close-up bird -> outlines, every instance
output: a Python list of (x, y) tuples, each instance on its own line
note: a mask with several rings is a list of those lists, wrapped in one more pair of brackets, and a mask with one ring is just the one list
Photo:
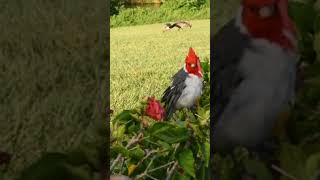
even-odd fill
[(213, 152), (230, 150), (237, 146), (243, 146), (250, 149), (256, 150), (263, 149), (265, 144), (272, 136), (272, 130), (280, 114), (293, 102), (295, 91), (296, 67), (298, 57), (296, 29), (288, 14), (288, 0), (242, 0), (239, 10), (235, 18), (230, 21), (217, 32), (211, 42), (211, 53), (213, 56), (213, 63), (211, 63), (211, 86), (212, 90), (211, 95), (212, 100), (211, 109), (211, 141), (213, 144)]
[(163, 94), (161, 101), (164, 102), (164, 106), (166, 111), (166, 119), (170, 119), (174, 112), (179, 109), (186, 108), (191, 109), (191, 110), (195, 108), (195, 103), (200, 97), (202, 93), (203, 81), (203, 77), (201, 65), (200, 60), (192, 48), (189, 48), (189, 53), (185, 59), (185, 63), (183, 68), (182, 68), (173, 76), (171, 85), (167, 88)]

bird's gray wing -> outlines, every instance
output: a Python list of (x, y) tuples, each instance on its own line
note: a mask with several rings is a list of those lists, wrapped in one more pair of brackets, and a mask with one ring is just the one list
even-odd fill
[(164, 106), (166, 110), (166, 119), (169, 119), (172, 115), (176, 109), (176, 104), (181, 95), (183, 90), (185, 87), (186, 86), (185, 81), (188, 75), (184, 70), (182, 67), (172, 78), (172, 84), (164, 91), (163, 96), (161, 100), (161, 102), (164, 102), (165, 104)]
[(235, 24), (235, 20), (232, 20), (219, 30), (211, 40), (211, 58), (212, 63), (210, 63), (211, 72), (210, 76), (211, 82), (211, 127), (214, 127), (225, 108), (228, 104), (231, 96), (233, 92), (239, 85), (242, 81), (243, 77), (238, 68), (241, 58), (246, 48), (248, 48), (250, 44), (250, 40), (248, 36), (241, 33), (239, 28)]

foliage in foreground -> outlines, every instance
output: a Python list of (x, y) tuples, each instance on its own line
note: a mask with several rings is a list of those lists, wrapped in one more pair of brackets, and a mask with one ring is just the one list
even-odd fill
[(158, 179), (179, 179), (184, 178), (186, 179), (193, 178), (201, 180), (208, 179), (208, 171), (210, 148), (209, 139), (210, 91), (209, 64), (208, 59), (201, 63), (204, 71), (204, 85), (203, 94), (200, 100), (196, 116), (187, 111), (176, 112), (176, 116), (168, 121), (156, 121), (145, 115), (146, 104), (141, 102), (141, 106), (135, 109), (125, 110), (120, 113), (112, 120), (111, 127), (111, 164), (110, 169), (112, 174), (123, 174), (138, 179), (144, 179), (152, 177)]
[(199, 0), (186, 1), (182, 0), (169, 0), (164, 3), (160, 8), (141, 8), (139, 7), (135, 8), (131, 8), (125, 9), (120, 7), (117, 13), (110, 17), (110, 27), (114, 27), (136, 25), (147, 24), (167, 22), (181, 20), (207, 19), (211, 18), (210, 17), (210, 10), (209, 1)]
[(213, 162), (216, 174), (223, 180), (241, 179), (239, 178), (258, 180), (274, 180), (278, 179), (285, 180), (315, 180), (320, 178), (320, 137), (319, 133), (320, 125), (320, 111), (319, 107), (320, 97), (320, 55), (320, 11), (311, 2), (307, 3), (291, 2), (289, 7), (290, 15), (295, 22), (299, 31), (299, 47), (301, 56), (299, 64), (299, 72), (298, 76), (299, 80), (296, 101), (291, 113), (287, 133), (278, 134), (279, 145), (273, 153), (265, 155), (266, 157), (261, 155), (257, 156), (254, 152), (249, 152), (245, 149), (240, 147), (236, 149), (233, 153), (227, 155), (217, 154), (213, 155)]

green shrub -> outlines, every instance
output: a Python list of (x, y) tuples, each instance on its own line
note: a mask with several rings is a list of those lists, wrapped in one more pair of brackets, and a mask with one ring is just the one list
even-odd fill
[(116, 15), (120, 12), (119, 11), (123, 5), (124, 3), (124, 1), (122, 0), (110, 0), (110, 16), (115, 15)]
[[(187, 10), (199, 10), (202, 6), (206, 5), (209, 5), (208, 0), (168, 0), (170, 1), (166, 1), (163, 5), (162, 8), (164, 8), (172, 10), (184, 9)], [(210, 6), (206, 6), (208, 7)]]
[(120, 9), (119, 13), (111, 16), (110, 23), (110, 27), (114, 27), (125, 26), (146, 24), (159, 23), (174, 21), (181, 20), (206, 19), (210, 19), (210, 9), (208, 0), (190, 0), (186, 1), (180, 0), (171, 0), (165, 2), (161, 7), (157, 9), (153, 8), (140, 8), (142, 7), (124, 9)]
[(123, 174), (132, 177), (133, 179), (153, 177), (159, 179), (166, 177), (170, 179), (193, 179), (203, 180), (208, 179), (209, 169), (209, 159), (210, 151), (209, 134), (210, 98), (210, 66), (208, 58), (201, 63), (204, 73), (204, 85), (203, 94), (200, 100), (196, 116), (188, 111), (179, 111), (169, 121), (159, 122), (147, 116), (145, 110), (146, 105), (143, 101), (140, 106), (135, 109), (121, 111), (117, 116), (112, 119), (111, 130), (111, 165), (110, 169), (112, 174)]

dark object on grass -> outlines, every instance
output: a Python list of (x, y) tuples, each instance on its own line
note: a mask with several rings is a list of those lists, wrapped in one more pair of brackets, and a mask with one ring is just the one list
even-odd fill
[(191, 28), (192, 27), (191, 23), (184, 21), (178, 21), (174, 23), (173, 24), (169, 23), (166, 24), (163, 31), (165, 32), (166, 31), (173, 29), (175, 27), (176, 27), (180, 30), (181, 28), (185, 28), (187, 27)]
[(11, 155), (9, 153), (0, 151), (0, 166), (9, 164), (11, 159)]

